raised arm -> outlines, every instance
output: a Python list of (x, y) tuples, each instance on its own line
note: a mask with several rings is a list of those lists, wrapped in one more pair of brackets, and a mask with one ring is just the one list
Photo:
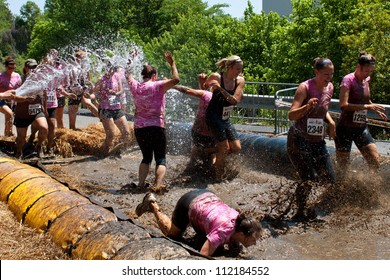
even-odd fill
[(179, 91), (183, 93), (197, 98), (201, 98), (204, 94), (205, 91), (203, 90), (198, 90), (190, 88), (185, 86), (180, 85), (176, 85), (172, 87), (172, 88)]
[(174, 86), (180, 82), (179, 74), (174, 61), (173, 56), (171, 52), (165, 51), (164, 55), (165, 59), (171, 67), (171, 71), (172, 73), (171, 78), (166, 80), (164, 84), (164, 90), (166, 91), (170, 89)]

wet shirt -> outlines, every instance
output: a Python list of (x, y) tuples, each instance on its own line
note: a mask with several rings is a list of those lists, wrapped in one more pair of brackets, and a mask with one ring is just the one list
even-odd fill
[[(354, 73), (350, 73), (343, 78), (340, 87), (345, 87), (349, 92), (348, 103), (353, 104), (370, 104), (370, 89), (369, 85), (370, 77), (367, 78), (361, 82), (357, 79)], [(339, 124), (350, 127), (365, 127), (367, 123), (367, 110), (355, 111), (350, 111), (342, 110), (339, 122)]]
[(196, 132), (202, 135), (210, 137), (213, 136), (206, 122), (206, 111), (208, 107), (210, 101), (212, 97), (212, 93), (208, 91), (205, 91), (203, 95), (200, 99), (195, 119), (192, 129)]
[[(234, 107), (231, 103), (226, 100), (220, 91), (220, 90), (217, 89), (213, 91), (213, 93), (212, 98), (207, 109), (207, 118), (213, 120), (222, 120), (226, 121), (230, 119), (230, 114), (232, 111)], [(233, 96), (237, 86), (237, 79), (235, 79), (235, 85), (233, 90), (227, 90), (224, 86), (223, 73), (220, 73), (221, 81), (221, 87), (225, 89), (229, 94)]]
[(117, 110), (121, 109), (121, 95), (114, 95), (109, 93), (110, 89), (118, 93), (119, 89), (120, 78), (116, 73), (111, 76), (109, 75), (103, 75), (101, 78), (100, 99), (100, 107), (103, 109), (113, 110)]
[(134, 127), (137, 128), (149, 127), (150, 126), (165, 127), (165, 100), (164, 81), (150, 81), (141, 83), (133, 79), (129, 79), (129, 87), (132, 94), (135, 106)]
[(61, 92), (59, 89), (60, 86), (64, 86), (65, 85), (65, 81), (62, 75), (60, 74), (62, 69), (61, 66), (56, 66), (54, 70), (55, 71), (51, 70), (52, 72), (53, 78), (48, 82), (46, 91), (47, 95), (47, 109), (57, 108), (58, 106), (58, 97), (62, 96)]
[(189, 210), (189, 216), (191, 225), (193, 226), (195, 230), (205, 233), (207, 238), (213, 247), (216, 248), (224, 244), (228, 243), (235, 230), (235, 223), (239, 213), (227, 205), (218, 197), (214, 193), (206, 192), (193, 200), (190, 205)]
[(15, 119), (28, 119), (38, 114), (43, 111), (42, 100), (41, 96), (40, 95), (36, 95), (34, 100), (23, 102), (18, 102), (15, 107), (14, 111), (15, 115)]
[(314, 78), (301, 83), (306, 87), (307, 96), (302, 105), (302, 106), (308, 103), (311, 98), (318, 98), (318, 102), (316, 106), (310, 110), (304, 117), (296, 121), (294, 125), (301, 134), (310, 142), (319, 142), (323, 140), (325, 136), (324, 129), (324, 122), (333, 93), (333, 83), (328, 83), (327, 87), (321, 90), (318, 89), (315, 84), (315, 80)]

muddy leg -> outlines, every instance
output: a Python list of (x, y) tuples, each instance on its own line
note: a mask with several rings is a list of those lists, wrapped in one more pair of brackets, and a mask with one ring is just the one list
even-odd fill
[(150, 204), (150, 208), (154, 215), (160, 228), (164, 235), (171, 237), (179, 237), (182, 233), (180, 229), (175, 226), (172, 222), (172, 221), (168, 216), (161, 212), (157, 202), (151, 202)]
[(296, 189), (295, 193), (295, 197), (297, 205), (297, 211), (295, 215), (294, 214), (294, 218), (305, 218), (307, 210), (306, 212), (307, 206), (307, 201), (311, 191), (312, 187), (307, 180), (304, 182), (300, 183)]

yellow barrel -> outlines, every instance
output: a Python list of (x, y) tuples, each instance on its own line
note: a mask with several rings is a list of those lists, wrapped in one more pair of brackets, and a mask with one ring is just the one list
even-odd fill
[(88, 204), (92, 204), (88, 199), (72, 191), (67, 190), (65, 191), (62, 190), (60, 191), (53, 192), (42, 197), (29, 209), (23, 221), (30, 226), (37, 229), (39, 233), (40, 232), (46, 231), (50, 224), (54, 222), (58, 216), (72, 208), (82, 205)]
[(26, 213), (33, 204), (43, 196), (55, 192), (62, 190), (68, 190), (68, 188), (51, 178), (46, 178), (36, 177), (38, 178), (33, 178), (22, 183), (11, 193), (8, 199), (9, 208), (15, 215), (18, 221), (22, 221)]
[(29, 168), (29, 166), (21, 164), (21, 163), (14, 161), (7, 161), (5, 162), (0, 162), (0, 182), (2, 181), (4, 177), (5, 177), (10, 173), (15, 171), (19, 169), (25, 169)]
[(25, 182), (34, 178), (45, 178), (48, 182), (55, 180), (40, 170), (35, 168), (31, 167), (19, 169), (18, 170), (19, 166), (15, 165), (16, 170), (7, 174), (0, 182), (0, 201), (7, 201), (8, 197), (21, 183)]
[(0, 163), (7, 162), (11, 162), (9, 161), (13, 162), (15, 161), (15, 160), (11, 158), (1, 157), (0, 159)]
[(78, 259), (86, 259), (101, 260), (113, 258), (117, 253), (117, 252), (129, 243), (133, 241), (149, 239), (151, 238), (149, 233), (141, 228), (127, 221), (112, 221), (98, 226), (96, 227), (79, 241), (76, 246), (72, 251), (72, 256)]
[(82, 205), (71, 209), (65, 212), (54, 221), (48, 229), (48, 233), (53, 237), (52, 239), (55, 243), (60, 245), (62, 249), (67, 250), (71, 249), (82, 236), (98, 225), (110, 221), (117, 221), (115, 214), (97, 205), (92, 204), (90, 205)]

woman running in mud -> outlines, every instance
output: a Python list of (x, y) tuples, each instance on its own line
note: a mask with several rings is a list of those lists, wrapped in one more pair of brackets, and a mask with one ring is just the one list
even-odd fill
[(289, 130), (287, 141), (287, 149), (288, 155), (293, 165), (298, 172), (302, 181), (296, 190), (296, 196), (298, 209), (296, 214), (296, 218), (307, 217), (313, 217), (315, 213), (306, 208), (306, 202), (311, 190), (311, 186), (309, 181), (316, 181), (321, 180), (331, 182), (335, 182), (335, 175), (325, 141), (325, 121), (328, 125), (328, 132), (330, 137), (335, 137), (335, 123), (328, 112), (328, 108), (333, 94), (334, 89), (331, 81), (333, 77), (334, 69), (332, 61), (327, 58), (316, 58), (314, 63), (315, 77), (306, 81), (301, 83), (295, 93), (294, 100), (288, 113), (289, 120), (294, 121), (294, 123)]
[(117, 74), (117, 67), (112, 66), (110, 62), (107, 62), (106, 71), (97, 82), (94, 89), (95, 94), (100, 101), (99, 107), (100, 109), (100, 118), (103, 124), (106, 136), (102, 149), (103, 156), (107, 156), (111, 152), (111, 148), (114, 138), (116, 126), (120, 130), (121, 134), (120, 144), (114, 149), (120, 149), (127, 146), (130, 136), (130, 129), (124, 112), (121, 108), (121, 96), (123, 92), (122, 80)]
[[(15, 72), (16, 66), (15, 60), (12, 57), (8, 56), (5, 59), (4, 64), (6, 68), (4, 72), (0, 73), (0, 93), (19, 88), (22, 84), (22, 80), (19, 74)], [(0, 99), (0, 112), (3, 113), (5, 117), (4, 136), (8, 137), (9, 136), (13, 136), (12, 128), (14, 115), (12, 110), (13, 102), (14, 101), (10, 100)]]
[(179, 76), (172, 54), (166, 51), (164, 55), (166, 62), (170, 65), (172, 74), (170, 79), (158, 80), (157, 69), (150, 65), (144, 65), (142, 72), (143, 82), (139, 82), (134, 79), (132, 75), (129, 75), (128, 80), (129, 87), (132, 94), (135, 106), (135, 114), (134, 118), (135, 136), (142, 152), (143, 158), (139, 167), (139, 180), (138, 187), (143, 188), (149, 171), (153, 156), (156, 162), (154, 187), (159, 188), (163, 186), (166, 172), (166, 150), (167, 144), (165, 128), (165, 93), (175, 85), (179, 83)]
[(189, 192), (183, 195), (177, 203), (173, 212), (171, 220), (168, 216), (161, 212), (155, 196), (151, 193), (146, 194), (142, 202), (136, 207), (136, 214), (139, 216), (146, 212), (153, 212), (159, 226), (164, 235), (174, 238), (180, 238), (190, 223), (197, 233), (207, 238), (200, 250), (203, 255), (209, 256), (213, 255), (217, 248), (225, 244), (240, 243), (246, 247), (257, 244), (255, 243), (261, 236), (261, 227), (260, 222), (253, 218), (247, 218), (226, 204), (216, 195), (208, 190), (198, 189)]
[(241, 76), (243, 68), (243, 62), (240, 57), (234, 55), (227, 58), (222, 59), (216, 63), (220, 72), (211, 74), (205, 83), (206, 88), (214, 87), (212, 98), (207, 109), (206, 115), (207, 123), (217, 141), (216, 148), (216, 158), (215, 167), (216, 179), (221, 182), (224, 178), (225, 166), (225, 160), (229, 153), (239, 153), (241, 149), (241, 144), (236, 131), (232, 123), (229, 119), (234, 106), (238, 104), (242, 100), (245, 83), (245, 78)]
[(384, 106), (372, 103), (370, 99), (370, 90), (369, 86), (370, 76), (375, 69), (376, 62), (375, 57), (365, 52), (361, 52), (355, 72), (346, 75), (342, 80), (340, 87), (340, 96), (339, 100), (341, 109), (341, 114), (339, 122), (336, 128), (336, 137), (335, 139), (338, 170), (340, 173), (340, 179), (344, 178), (349, 165), (349, 159), (351, 150), (352, 142), (353, 141), (367, 162), (371, 170), (376, 172), (380, 165), (379, 161), (380, 157), (375, 143), (368, 129), (367, 122), (367, 110), (375, 112), (382, 120), (387, 120)]
[(186, 86), (178, 85), (174, 86), (173, 88), (179, 91), (199, 99), (198, 109), (196, 114), (194, 123), (191, 131), (193, 147), (192, 145), (190, 165), (196, 164), (198, 159), (202, 161), (205, 160), (210, 160), (211, 165), (215, 163), (215, 140), (212, 133), (209, 128), (206, 122), (206, 111), (210, 101), (212, 97), (212, 92), (208, 91), (204, 89), (204, 83), (207, 79), (207, 75), (202, 73), (198, 75), (198, 79), (199, 89), (192, 89)]
[[(34, 96), (15, 96), (16, 104), (14, 110), (15, 117), (14, 124), (17, 130), (16, 145), (16, 150), (15, 157), (18, 158), (22, 156), (25, 157), (31, 152), (35, 152), (39, 158), (43, 158), (42, 144), (47, 139), (48, 131), (48, 124), (44, 113), (46, 110), (46, 101), (42, 93)], [(29, 59), (25, 61), (23, 71), (24, 75), (22, 80), (24, 82), (37, 66), (37, 63), (35, 59)], [(31, 135), (26, 146), (25, 147), (26, 141), (27, 131), (30, 124), (32, 127), (32, 131), (38, 131), (38, 140), (34, 149), (33, 145), (34, 136)]]

